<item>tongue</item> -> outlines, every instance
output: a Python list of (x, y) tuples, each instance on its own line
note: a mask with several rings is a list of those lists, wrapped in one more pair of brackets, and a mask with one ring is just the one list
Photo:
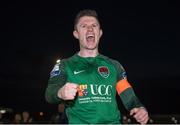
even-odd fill
[(94, 41), (94, 37), (88, 37), (87, 40), (89, 42), (93, 42)]

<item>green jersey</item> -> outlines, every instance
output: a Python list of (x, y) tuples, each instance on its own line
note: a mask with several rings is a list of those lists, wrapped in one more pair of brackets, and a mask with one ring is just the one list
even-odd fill
[[(113, 124), (120, 123), (120, 113), (117, 104), (116, 99), (116, 95), (118, 90), (117, 83), (122, 80), (126, 78), (125, 72), (121, 65), (116, 61), (104, 56), (99, 54), (95, 57), (81, 57), (76, 54), (75, 55), (67, 59), (62, 60), (60, 63), (55, 65), (54, 69), (52, 70), (47, 89), (46, 90), (46, 98), (48, 102), (54, 103), (58, 103), (62, 101), (62, 99), (58, 98), (57, 95), (58, 90), (67, 82), (78, 84), (78, 90), (77, 95), (74, 100), (66, 101), (67, 107), (66, 112), (68, 119), (69, 123), (85, 124), (94, 123), (111, 123)], [(127, 108), (130, 109), (136, 106), (142, 106), (137, 99), (130, 86), (126, 85), (125, 89), (121, 89), (122, 92), (118, 92)], [(123, 88), (122, 83), (119, 83)], [(126, 101), (131, 100), (132, 101)]]

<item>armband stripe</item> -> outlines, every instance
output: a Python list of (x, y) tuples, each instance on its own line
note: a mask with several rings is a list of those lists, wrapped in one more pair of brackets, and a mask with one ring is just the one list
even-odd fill
[(128, 88), (132, 87), (131, 86), (127, 80), (128, 79), (123, 79), (119, 81), (116, 85), (116, 89), (119, 95), (125, 90)]

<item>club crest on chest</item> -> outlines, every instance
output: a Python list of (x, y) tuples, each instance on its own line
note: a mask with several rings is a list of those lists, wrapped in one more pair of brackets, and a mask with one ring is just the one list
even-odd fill
[(108, 67), (104, 66), (99, 66), (98, 69), (99, 74), (103, 77), (105, 78), (109, 78), (108, 77), (110, 73)]

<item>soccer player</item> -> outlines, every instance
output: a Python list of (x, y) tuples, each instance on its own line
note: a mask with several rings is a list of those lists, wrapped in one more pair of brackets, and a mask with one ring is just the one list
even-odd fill
[(74, 123), (79, 124), (89, 124), (93, 123), (112, 124), (120, 123), (121, 115), (117, 105), (116, 98), (117, 92), (126, 108), (130, 113), (138, 122), (143, 124), (147, 123), (149, 118), (148, 113), (146, 109), (141, 103), (138, 99), (134, 92), (132, 87), (129, 83), (127, 79), (125, 70), (119, 62), (103, 55), (98, 52), (98, 47), (100, 39), (103, 33), (98, 18), (98, 16), (95, 10), (81, 10), (77, 15), (75, 19), (74, 25), (74, 29), (73, 34), (75, 38), (79, 40), (80, 51), (75, 54), (71, 57), (62, 60), (57, 62), (50, 74), (50, 78), (47, 87), (45, 95), (46, 99), (49, 103), (60, 103), (61, 101), (65, 101), (67, 106), (66, 111), (67, 116), (70, 124)]

